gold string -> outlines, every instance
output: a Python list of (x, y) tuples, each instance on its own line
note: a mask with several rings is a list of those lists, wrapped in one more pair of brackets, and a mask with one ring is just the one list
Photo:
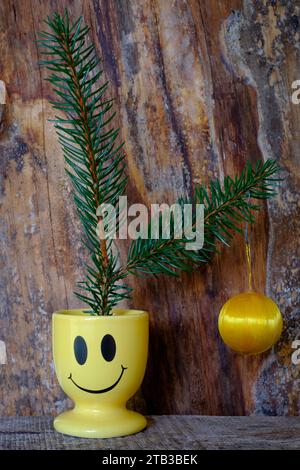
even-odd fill
[(246, 242), (246, 251), (247, 265), (248, 277), (248, 281), (249, 291), (252, 291), (252, 276), (251, 259), (251, 249), (250, 244), (247, 240)]

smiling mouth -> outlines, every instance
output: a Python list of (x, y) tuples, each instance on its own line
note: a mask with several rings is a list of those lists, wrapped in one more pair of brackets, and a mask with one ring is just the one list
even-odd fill
[(116, 382), (112, 385), (104, 389), (96, 390), (92, 390), (84, 388), (80, 386), (74, 381), (72, 377), (72, 373), (69, 374), (71, 375), (67, 378), (70, 379), (75, 386), (81, 390), (89, 393), (98, 394), (107, 392), (113, 389), (120, 381), (122, 377), (124, 372), (127, 368), (128, 367), (123, 367), (123, 365), (121, 365), (122, 370), (120, 375)]

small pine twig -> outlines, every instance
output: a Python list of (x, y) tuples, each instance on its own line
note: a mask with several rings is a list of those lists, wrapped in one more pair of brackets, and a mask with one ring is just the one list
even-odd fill
[(174, 238), (169, 239), (145, 240), (140, 239), (132, 241), (129, 251), (127, 263), (123, 268), (124, 272), (128, 272), (136, 274), (152, 274), (157, 275), (162, 273), (172, 275), (177, 275), (177, 271), (181, 270), (190, 271), (201, 263), (205, 263), (209, 261), (213, 253), (217, 252), (217, 241), (227, 245), (235, 232), (241, 232), (239, 225), (244, 222), (249, 223), (254, 223), (253, 212), (259, 210), (261, 206), (249, 202), (249, 196), (253, 199), (268, 199), (276, 194), (274, 188), (280, 179), (275, 176), (281, 169), (274, 160), (268, 160), (263, 164), (260, 160), (254, 169), (248, 161), (241, 175), (233, 179), (228, 176), (224, 179), (223, 190), (218, 179), (210, 183), (210, 195), (203, 185), (196, 187), (194, 196), (192, 200), (181, 198), (179, 202), (183, 204), (187, 203), (194, 204), (204, 204), (204, 247), (197, 252), (185, 250), (184, 245), (188, 240), (183, 239), (179, 240)]
[(51, 32), (41, 32), (39, 44), (43, 49), (42, 54), (50, 55), (50, 59), (40, 62), (52, 72), (48, 79), (60, 101), (52, 101), (53, 108), (64, 113), (65, 117), (56, 116), (55, 125), (68, 167), (67, 171), (74, 186), (74, 198), (80, 218), (84, 228), (91, 257), (92, 265), (87, 267), (88, 273), (84, 282), (80, 283), (80, 287), (87, 292), (88, 296), (80, 293), (75, 293), (79, 298), (88, 303), (95, 314), (109, 315), (113, 307), (121, 300), (128, 297), (129, 289), (125, 286), (118, 285), (121, 279), (116, 268), (116, 260), (111, 251), (111, 242), (103, 237), (99, 240), (96, 234), (96, 227), (103, 222), (97, 214), (97, 208), (104, 203), (115, 204), (119, 196), (123, 193), (126, 183), (123, 159), (122, 144), (116, 145), (118, 130), (109, 127), (115, 113), (111, 114), (112, 100), (104, 99), (104, 94), (107, 88), (107, 82), (100, 86), (96, 83), (103, 73), (98, 68), (99, 62), (96, 56), (93, 44), (88, 44), (87, 37), (89, 28), (82, 25), (82, 17), (71, 26), (67, 11), (64, 16), (55, 14), (46, 20)]

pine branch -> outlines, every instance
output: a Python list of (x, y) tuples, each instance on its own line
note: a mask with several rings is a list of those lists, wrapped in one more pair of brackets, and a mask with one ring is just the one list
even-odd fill
[(96, 56), (93, 44), (88, 44), (87, 37), (89, 28), (82, 25), (82, 17), (71, 26), (67, 11), (63, 17), (55, 14), (46, 21), (50, 31), (40, 33), (40, 45), (43, 49), (42, 54), (48, 55), (51, 59), (40, 62), (52, 72), (48, 78), (59, 101), (52, 101), (53, 108), (65, 114), (64, 118), (56, 115), (55, 125), (59, 140), (63, 150), (65, 159), (69, 167), (67, 171), (73, 184), (74, 198), (87, 240), (87, 245), (90, 251), (92, 265), (87, 267), (88, 276), (81, 286), (88, 295), (76, 293), (78, 297), (88, 303), (95, 314), (109, 314), (113, 306), (121, 300), (128, 297), (128, 287), (119, 285), (123, 275), (116, 270), (116, 261), (111, 252), (111, 243), (104, 239), (99, 240), (96, 234), (97, 225), (102, 223), (96, 209), (105, 202), (114, 205), (124, 190), (126, 183), (123, 159), (122, 145), (116, 145), (118, 131), (109, 126), (114, 117), (112, 110), (113, 102), (104, 98), (108, 84), (96, 85), (103, 72), (98, 69), (99, 61)]
[[(174, 216), (171, 222), (170, 239), (164, 239), (162, 235), (162, 217), (160, 218), (159, 239), (151, 238), (152, 223), (148, 228), (148, 239), (139, 239), (131, 242), (126, 265), (118, 268), (117, 258), (112, 253), (112, 241), (108, 239), (99, 239), (95, 228), (103, 222), (97, 214), (98, 207), (103, 203), (110, 204), (116, 208), (119, 196), (123, 194), (126, 183), (124, 164), (123, 144), (117, 144), (119, 130), (111, 127), (115, 114), (112, 112), (113, 100), (105, 98), (108, 83), (97, 84), (102, 75), (93, 45), (88, 43), (87, 38), (89, 28), (82, 25), (82, 17), (71, 26), (67, 12), (62, 16), (55, 14), (46, 21), (50, 31), (40, 33), (40, 45), (43, 49), (42, 53), (51, 57), (41, 63), (51, 72), (48, 78), (58, 99), (51, 104), (64, 116), (56, 116), (54, 121), (59, 141), (62, 147), (65, 160), (68, 166), (67, 172), (72, 182), (74, 199), (85, 234), (88, 248), (90, 252), (90, 262), (86, 267), (86, 279), (79, 284), (84, 293), (75, 293), (79, 298), (90, 306), (92, 314), (110, 315), (114, 306), (121, 301), (130, 297), (131, 289), (123, 283), (129, 273), (157, 275), (163, 273), (177, 276), (179, 271), (190, 271), (198, 266), (209, 261), (218, 248), (218, 242), (228, 245), (234, 233), (240, 231), (240, 224), (245, 222), (254, 223), (253, 213), (261, 207), (252, 200), (268, 199), (275, 194), (274, 187), (278, 180), (275, 176), (280, 169), (275, 161), (269, 160), (264, 163), (260, 162), (253, 169), (248, 162), (240, 176), (235, 178), (225, 177), (222, 189), (219, 180), (211, 182), (208, 192), (204, 186), (197, 186), (193, 199), (181, 198), (178, 202), (183, 214), (185, 204), (191, 204), (195, 208), (197, 204), (204, 204), (204, 245), (199, 251), (187, 250), (185, 244), (190, 241), (185, 235), (178, 239), (176, 233), (176, 222)], [(195, 211), (192, 216), (193, 226), (197, 225)]]
[(281, 180), (275, 177), (281, 169), (274, 160), (268, 160), (264, 163), (259, 161), (253, 170), (249, 161), (246, 165), (241, 175), (233, 180), (230, 176), (225, 177), (222, 190), (219, 180), (210, 182), (210, 195), (203, 185), (196, 187), (194, 196), (192, 200), (182, 198), (178, 201), (183, 208), (184, 204), (204, 204), (204, 247), (198, 251), (190, 251), (185, 249), (185, 244), (189, 241), (185, 238), (180, 239), (172, 238), (167, 240), (160, 238), (156, 240), (150, 239), (140, 239), (132, 241), (128, 255), (127, 264), (123, 267), (123, 271), (135, 274), (152, 274), (157, 275), (162, 273), (177, 276), (179, 270), (190, 271), (198, 265), (209, 261), (213, 253), (217, 252), (217, 241), (228, 245), (235, 232), (241, 232), (240, 223), (247, 222), (252, 224), (254, 220), (253, 213), (260, 209), (260, 205), (254, 204), (250, 200), (270, 199), (275, 193), (275, 184)]

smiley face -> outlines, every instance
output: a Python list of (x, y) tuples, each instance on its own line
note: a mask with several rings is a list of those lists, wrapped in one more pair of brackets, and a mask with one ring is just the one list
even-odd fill
[[(113, 336), (107, 333), (101, 340), (100, 349), (101, 354), (105, 361), (110, 362), (115, 358), (116, 352), (116, 342)], [(73, 346), (74, 351), (74, 355), (78, 364), (82, 366), (86, 363), (88, 355), (88, 349), (87, 344), (85, 340), (82, 336), (76, 336)], [(107, 387), (95, 390), (86, 388), (78, 384), (73, 378), (71, 371), (68, 378), (77, 388), (85, 392), (95, 394), (99, 394), (108, 392), (114, 389), (118, 384), (122, 378), (125, 370), (127, 370), (127, 367), (124, 367), (121, 363), (121, 370), (120, 374), (114, 383)]]

